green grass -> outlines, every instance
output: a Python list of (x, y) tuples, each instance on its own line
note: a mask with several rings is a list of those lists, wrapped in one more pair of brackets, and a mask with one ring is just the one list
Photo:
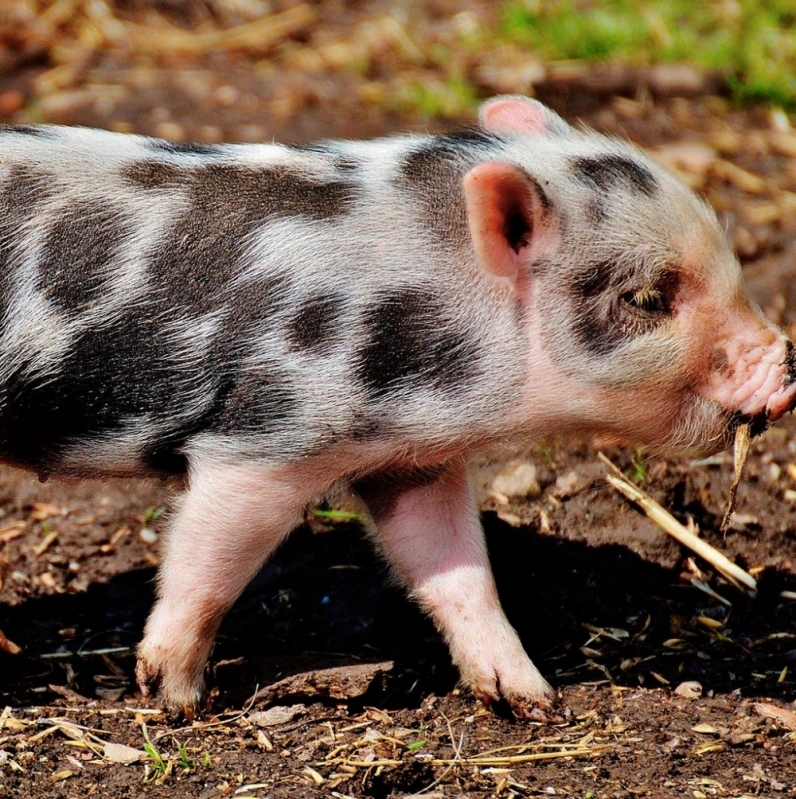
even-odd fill
[(503, 8), (497, 36), (532, 51), (548, 61), (575, 60), (623, 63), (636, 66), (663, 63), (684, 62), (723, 73), (738, 99), (762, 100), (791, 108), (796, 107), (796, 4), (791, 0), (711, 0), (702, 3), (691, 0), (657, 0), (646, 2), (631, 0), (610, 0), (603, 2), (588, 0), (510, 0)]
[(638, 483), (642, 483), (646, 481), (648, 477), (648, 474), (644, 458), (645, 456), (645, 450), (643, 446), (635, 447), (632, 458), (632, 479)]
[(151, 740), (147, 728), (146, 724), (142, 724), (142, 730), (145, 741), (143, 748), (146, 753), (150, 758), (151, 764), (148, 768), (148, 773), (144, 780), (145, 783), (153, 782), (165, 779), (169, 775), (170, 769), (170, 765), (168, 759), (164, 757)]

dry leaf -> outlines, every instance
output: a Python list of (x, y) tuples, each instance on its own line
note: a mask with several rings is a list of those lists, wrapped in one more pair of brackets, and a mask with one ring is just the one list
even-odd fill
[(743, 424), (738, 426), (735, 433), (734, 462), (735, 476), (729, 492), (727, 507), (720, 528), (722, 535), (725, 535), (729, 527), (730, 519), (735, 509), (737, 494), (737, 490), (748, 453), (750, 441), (750, 428), (748, 424)]
[(754, 711), (759, 715), (764, 717), (773, 719), (779, 725), (791, 731), (796, 731), (796, 713), (789, 710), (770, 703), (755, 703), (753, 707)]
[(0, 650), (12, 655), (16, 655), (22, 652), (22, 648), (7, 638), (4, 633), (0, 629)]
[(127, 745), (110, 742), (105, 742), (103, 749), (103, 758), (111, 762), (125, 764), (129, 764), (134, 763), (147, 756), (144, 751)]

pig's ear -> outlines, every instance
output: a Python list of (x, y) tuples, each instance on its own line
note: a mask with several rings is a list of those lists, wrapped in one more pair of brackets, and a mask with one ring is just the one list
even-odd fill
[(480, 124), (484, 130), (499, 135), (542, 135), (546, 134), (571, 135), (572, 128), (559, 116), (538, 101), (518, 95), (505, 95), (493, 98), (481, 105), (479, 113)]
[(551, 211), (550, 202), (540, 185), (527, 173), (512, 164), (497, 162), (488, 162), (478, 165), (466, 174), (463, 181), (469, 227), (475, 252), (483, 269), (496, 276), (514, 281), (521, 267), (531, 262), (533, 247)]

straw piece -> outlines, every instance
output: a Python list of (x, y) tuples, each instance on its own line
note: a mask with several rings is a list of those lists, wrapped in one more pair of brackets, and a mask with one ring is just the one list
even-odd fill
[(736, 505), (737, 491), (740, 481), (743, 469), (748, 453), (750, 441), (750, 428), (748, 424), (742, 424), (737, 427), (735, 436), (734, 453), (734, 464), (735, 476), (729, 492), (727, 507), (720, 528), (720, 532), (725, 536), (729, 526), (730, 520)]
[(736, 587), (754, 595), (757, 589), (756, 580), (719, 551), (687, 529), (657, 502), (635, 485), (626, 479), (619, 469), (602, 453), (598, 453), (598, 457), (609, 470), (606, 478), (610, 485), (639, 506), (649, 518), (680, 543), (690, 549), (709, 563)]
[(140, 52), (193, 54), (219, 50), (240, 49), (263, 53), (281, 41), (314, 23), (317, 19), (317, 12), (306, 3), (255, 21), (227, 29), (200, 31), (189, 31), (177, 28), (162, 28), (156, 29), (132, 23), (124, 23), (124, 30), (135, 49)]

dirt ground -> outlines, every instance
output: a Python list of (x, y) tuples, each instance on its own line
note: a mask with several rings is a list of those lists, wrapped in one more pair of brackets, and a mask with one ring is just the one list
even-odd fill
[[(500, 707), (488, 710), (459, 692), (445, 646), (427, 620), (394, 588), (357, 525), (332, 522), (312, 514), (256, 579), (224, 623), (212, 656), (210, 710), (193, 725), (167, 719), (135, 691), (133, 654), (152, 600), (159, 545), (175, 486), (154, 482), (61, 483), (5, 469), (0, 474), (0, 628), (22, 652), (0, 654), (0, 797), (275, 797), (596, 797), (796, 797), (796, 600), (796, 420), (789, 418), (753, 443), (731, 529), (722, 537), (719, 526), (732, 476), (731, 454), (698, 463), (644, 458), (637, 453), (607, 453), (680, 520), (694, 519), (703, 537), (757, 577), (758, 595), (750, 599), (677, 544), (608, 486), (595, 450), (585, 442), (544, 442), (523, 457), (532, 467), (521, 498), (485, 494), (484, 522), (501, 598), (528, 651), (558, 692), (565, 715), (559, 724), (516, 723)], [(401, 30), (371, 52), (369, 66), (353, 74), (326, 62), (335, 42), (357, 43), (365, 23), (383, 19), (388, 3), (323, 2), (312, 6), (315, 16), (275, 52), (252, 54), (245, 50), (169, 55), (111, 47), (92, 50), (67, 79), (45, 38), (0, 35), (0, 121), (87, 124), (182, 138), (305, 141), (314, 137), (364, 137), (395, 130), (439, 129), (473, 121), (432, 119), (384, 101), (409, 42), (419, 26), (445, 41), (446, 26), (463, 24), (445, 3), (402, 5)], [(470, 65), (481, 95), (517, 88), (534, 93), (571, 120), (632, 138), (679, 172), (719, 210), (754, 293), (770, 316), (786, 326), (796, 321), (796, 136), (784, 115), (766, 108), (733, 109), (713, 77), (689, 73), (562, 67), (529, 74), (526, 61), (490, 74), (474, 55)], [(119, 3), (121, 19), (144, 24), (179, 4)], [(470, 4), (465, 12), (488, 24), (485, 7)], [(244, 24), (210, 16), (199, 27)], [(412, 68), (433, 76), (441, 67), (421, 61)], [(321, 52), (323, 64), (299, 55)], [(303, 5), (273, 4), (280, 13)]]

